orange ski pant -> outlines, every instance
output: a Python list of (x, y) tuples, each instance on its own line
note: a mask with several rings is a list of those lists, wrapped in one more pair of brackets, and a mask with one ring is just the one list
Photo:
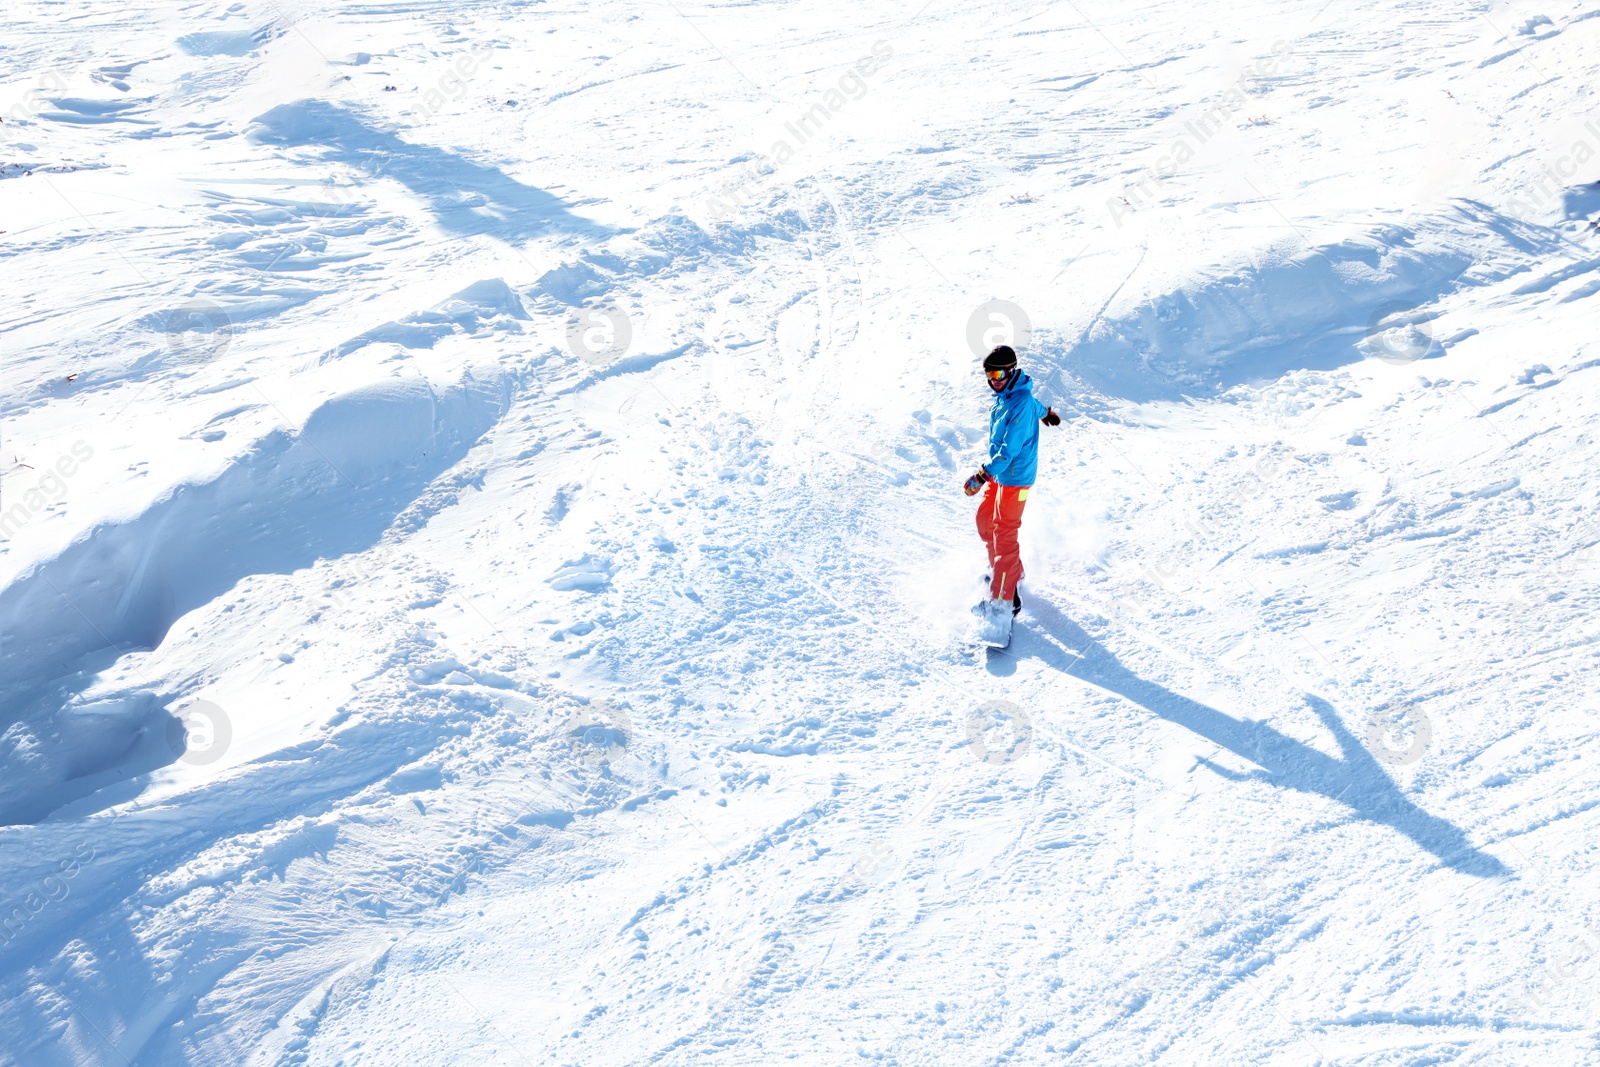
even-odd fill
[(992, 480), (987, 483), (976, 517), (978, 531), (987, 548), (991, 572), (990, 596), (999, 599), (1011, 599), (1023, 575), (1018, 538), (1023, 510), (1031, 487), (1004, 486)]

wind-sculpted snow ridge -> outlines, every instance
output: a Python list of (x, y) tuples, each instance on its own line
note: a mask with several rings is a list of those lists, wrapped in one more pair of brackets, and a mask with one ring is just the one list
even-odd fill
[[(1249, 263), (1210, 269), (1179, 290), (1148, 296), (1129, 296), (1058, 357), (1063, 370), (1105, 394), (1134, 401), (1214, 396), (1242, 384), (1270, 381), (1296, 370), (1330, 370), (1371, 356), (1373, 335), (1387, 321), (1426, 326), (1452, 297), (1483, 300), (1483, 290), (1567, 252), (1564, 237), (1552, 229), (1506, 217), (1481, 204), (1461, 201), (1442, 214), (1368, 228), (1343, 240), (1307, 248), (1298, 239), (1264, 251)], [(1406, 354), (1411, 360), (1438, 356), (1457, 337), (1426, 337), (1423, 351)]]
[[(0, 878), (7, 899), (28, 903), (5, 916), (0, 949), (9, 959), (38, 958), (62, 949), (65, 937), (111, 946), (179, 934), (178, 969), (135, 952), (95, 951), (79, 959), (80, 972), (36, 973), (29, 992), (0, 1010), (9, 1027), (52, 1004), (52, 989), (90, 998), (95, 985), (145, 985), (149, 996), (90, 1007), (93, 1028), (25, 1039), (8, 1038), (7, 1051), (35, 1063), (67, 1064), (95, 1057), (96, 1029), (136, 1061), (162, 1062), (182, 1053), (170, 1026), (187, 999), (228, 1004), (267, 1063), (292, 1054), (307, 1034), (296, 1029), (320, 999), (302, 988), (333, 983), (353, 970), (372, 983), (386, 953), (407, 939), (395, 930), (418, 930), (456, 908), (482, 870), (519, 862), (593, 878), (614, 862), (589, 854), (572, 822), (671, 800), (647, 748), (620, 732), (612, 750), (599, 749), (583, 736), (605, 712), (545, 686), (528, 687), (448, 661), (427, 663), (420, 648), (410, 681), (351, 702), (324, 737), (190, 793), (180, 806), (130, 804), (114, 815), (51, 823), (71, 864), (9, 866)], [(495, 772), (471, 803), (470, 828), (425, 818), (401, 842), (373, 836), (325, 810), (331, 799), (355, 804), (374, 823), (417, 820), (433, 809), (463, 760)], [(270, 914), (278, 891), (313, 894), (323, 918), (312, 925), (244, 942), (229, 937), (224, 912)], [(214, 901), (228, 905), (176, 928), (128, 921), (119, 911), (130, 881), (155, 866), (163, 870), (140, 894), (156, 912)], [(302, 875), (336, 855), (353, 860), (335, 883)], [(257, 983), (274, 972), (297, 975), (270, 992)], [(175, 833), (172, 822), (182, 811), (185, 829)]]
[(555, 195), (521, 183), (493, 167), (431, 145), (408, 142), (392, 132), (373, 124), (360, 114), (322, 100), (308, 99), (278, 106), (255, 118), (247, 136), (260, 143), (308, 153), (318, 162), (349, 165), (369, 175), (396, 181), (428, 205), (438, 226), (454, 234), (494, 233), (507, 240), (524, 241), (548, 234), (596, 238), (605, 235), (607, 229), (575, 214)]
[[(298, 0), (184, 6), (90, 0), (0, 18), (15, 75), (0, 87), (0, 413), (0, 1067), (749, 1064), (1565, 1064), (1594, 1060), (1600, 729), (1594, 721), (1600, 550), (1593, 471), (1600, 462), (1600, 130), (1586, 114), (1600, 65), (1600, 22), (1576, 0), (1512, 9), (1306, 3), (884, 7), (813, 0), (786, 5), (316, 4)], [(985, 564), (961, 484), (984, 460), (989, 398), (979, 359), (1010, 342), (1064, 424), (1047, 428), (1023, 526), (1024, 605), (1009, 649), (978, 654), (960, 640)]]
[(476, 282), (431, 310), (411, 313), (400, 320), (384, 323), (344, 342), (329, 352), (325, 358), (343, 357), (374, 343), (392, 344), (403, 349), (432, 349), (441, 338), (489, 330), (520, 335), (529, 316), (521, 301), (502, 279), (495, 278)]
[(417, 377), (398, 377), (328, 400), (294, 433), (272, 433), (213, 481), (180, 486), (133, 519), (97, 527), (56, 557), (40, 561), (0, 591), (0, 703), (11, 711), (3, 756), (10, 771), (0, 789), (0, 822), (34, 821), (69, 799), (105, 785), (103, 771), (131, 778), (173, 758), (160, 759), (172, 721), (156, 712), (177, 694), (142, 691), (83, 699), (101, 669), (122, 652), (159, 646), (177, 620), (252, 575), (292, 572), (320, 559), (370, 547), (425, 486), (460, 460), (503, 411), (508, 392), (500, 382), (469, 379), (439, 390)]

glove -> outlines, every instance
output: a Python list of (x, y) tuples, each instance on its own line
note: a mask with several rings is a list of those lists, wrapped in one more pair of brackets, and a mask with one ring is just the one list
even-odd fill
[(990, 480), (990, 477), (986, 471), (980, 468), (980, 470), (967, 479), (964, 485), (964, 491), (966, 495), (971, 496), (976, 494), (984, 484)]
[(1054, 412), (1053, 408), (1047, 408), (1047, 413), (1042, 419), (1044, 425), (1053, 427), (1059, 425), (1061, 421), (1060, 416)]

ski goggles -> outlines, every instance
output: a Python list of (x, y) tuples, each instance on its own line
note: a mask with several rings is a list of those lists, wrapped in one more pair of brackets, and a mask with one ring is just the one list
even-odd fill
[(1011, 374), (1014, 368), (1007, 368), (1003, 369), (986, 370), (986, 376), (990, 381), (997, 382), (1002, 381)]

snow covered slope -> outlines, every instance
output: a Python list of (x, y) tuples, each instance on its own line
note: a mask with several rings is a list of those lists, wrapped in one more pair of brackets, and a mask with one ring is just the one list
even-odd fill
[[(1600, 1064), (1599, 707), (1596, 701), (1600, 319), (1600, 10), (1582, 2), (968, 5), (403, 3), (128, 3), (12, 4), (0, 16), (0, 797), (0, 1064), (960, 1064)], [(1011, 648), (978, 656), (958, 640), (983, 562), (961, 481), (982, 459), (987, 400), (975, 355), (1010, 339), (1065, 422), (1046, 436), (1024, 527), (1025, 607)]]

